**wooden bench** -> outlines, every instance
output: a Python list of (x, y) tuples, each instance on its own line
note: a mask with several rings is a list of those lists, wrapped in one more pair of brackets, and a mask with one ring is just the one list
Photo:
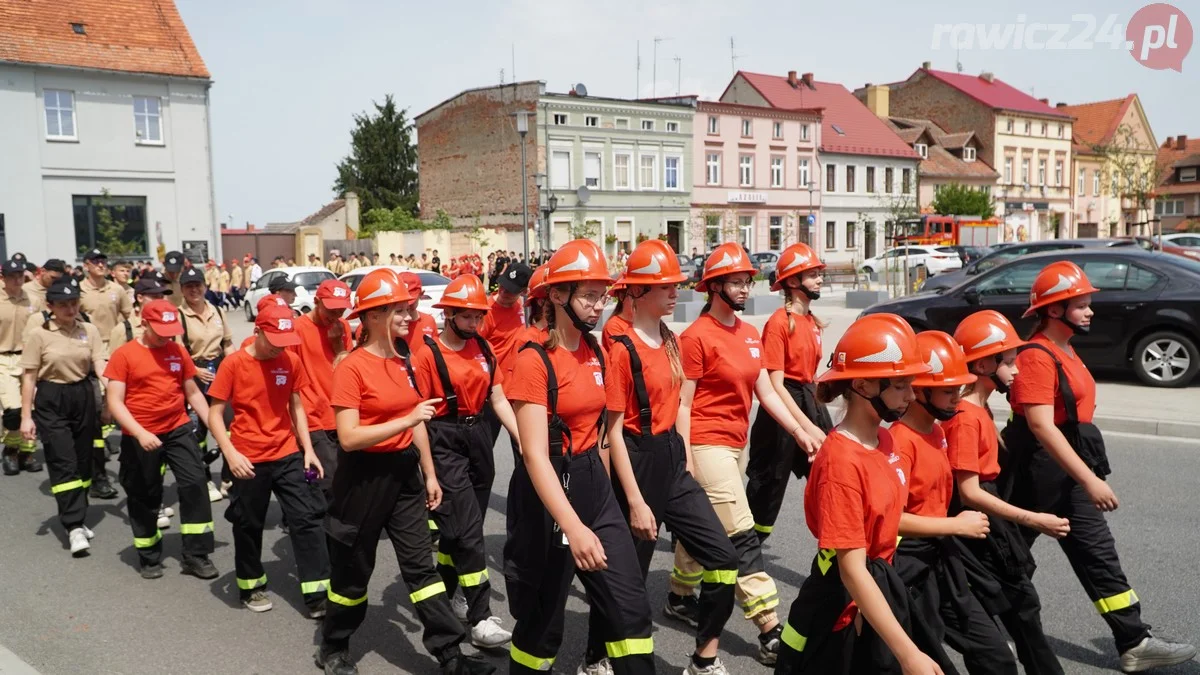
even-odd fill
[(825, 284), (831, 285), (836, 284), (852, 285), (857, 286), (862, 279), (862, 274), (851, 264), (840, 263), (827, 266), (824, 271), (823, 279)]

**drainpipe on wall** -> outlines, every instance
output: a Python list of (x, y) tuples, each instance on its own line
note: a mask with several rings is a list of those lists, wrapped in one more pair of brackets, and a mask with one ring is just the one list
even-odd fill
[[(215, 188), (212, 145), (211, 102), (210, 90), (213, 82), (209, 80), (206, 84), (205, 93), (205, 107), (206, 119), (208, 166), (208, 177), (210, 188), (210, 229), (213, 235), (214, 241), (213, 249), (215, 258), (220, 264), (224, 259), (221, 235), (219, 230), (215, 197)], [(229, 223), (230, 227), (233, 227), (233, 223)]]

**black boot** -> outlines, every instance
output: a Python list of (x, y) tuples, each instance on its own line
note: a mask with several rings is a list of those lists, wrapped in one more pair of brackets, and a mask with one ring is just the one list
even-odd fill
[(17, 475), (20, 471), (20, 467), (18, 457), (18, 451), (14, 449), (5, 448), (3, 452), (2, 464), (4, 475)]
[(30, 473), (36, 473), (42, 471), (43, 467), (43, 463), (35, 457), (34, 452), (19, 452), (18, 457), (19, 466), (21, 470)]
[(454, 647), (452, 651), (442, 655), (440, 667), (442, 675), (490, 675), (496, 671), (496, 667), (477, 657), (464, 655)]
[(351, 660), (347, 650), (333, 650), (322, 644), (314, 655), (314, 661), (318, 668), (323, 668), (325, 675), (357, 675), (358, 669)]
[(118, 496), (118, 492), (112, 485), (106, 473), (101, 473), (94, 478), (89, 489), (89, 497), (103, 500), (114, 499)]

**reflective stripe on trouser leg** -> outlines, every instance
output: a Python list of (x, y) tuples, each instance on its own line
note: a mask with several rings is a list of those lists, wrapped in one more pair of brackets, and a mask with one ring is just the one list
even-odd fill
[(88, 503), (87, 488), (91, 485), (94, 467), (91, 440), (97, 433), (97, 413), (94, 388), (85, 380), (77, 384), (63, 385), (45, 381), (39, 381), (34, 398), (33, 419), (43, 443), (46, 467), (49, 474), (52, 493), (57, 503), (60, 523), (67, 531), (83, 526)]
[(121, 440), (121, 450), (118, 462), (118, 479), (127, 495), (126, 504), (135, 547), (142, 567), (160, 563), (162, 557), (161, 532), (157, 526), (157, 518), (162, 499), (162, 477), (152, 467), (161, 461), (162, 449), (146, 452), (133, 437), (123, 436)]
[(18, 448), (20, 452), (31, 453), (36, 452), (36, 442), (23, 440), (23, 436), (19, 444)]
[[(162, 479), (166, 467), (170, 466), (175, 481), (179, 504), (183, 553), (187, 556), (206, 556), (212, 553), (215, 547), (214, 534), (215, 528), (211, 502), (208, 495), (207, 468), (202, 463), (190, 425), (185, 424), (159, 437), (163, 444), (157, 453), (144, 453), (135, 443), (132, 452), (140, 457), (143, 464), (142, 472), (148, 481), (157, 474), (160, 502)], [(122, 459), (129, 452), (122, 448)], [(121, 438), (124, 447), (126, 437)]]
[(275, 478), (276, 462), (262, 462), (254, 465), (254, 475), (246, 479), (235, 478), (229, 493), (229, 503), (224, 517), (230, 522), (234, 544), (235, 566), (235, 575), (242, 599), (248, 599), (251, 591), (266, 584), (266, 575), (261, 560), (262, 538), (264, 523), (271, 495), (271, 487)]
[[(324, 495), (318, 486), (309, 484), (304, 477), (304, 464), (299, 452), (274, 461), (273, 491), (289, 528), (289, 536), (306, 605), (311, 609), (315, 609), (324, 601), (326, 594), (326, 583), (330, 576), (330, 567), (328, 549), (323, 524), (326, 507)], [(304, 584), (309, 584), (308, 590), (304, 590)]]
[(438, 544), (438, 571), (450, 595), (460, 586), (467, 605), (467, 625), (475, 625), (493, 615), (490, 602), (491, 586), (488, 575), (482, 518), (471, 480), (471, 461), (463, 452), (479, 446), (487, 446), (490, 438), (485, 424), (466, 426), (444, 421), (435, 421), (428, 425), (432, 457), (443, 492), (442, 505), (430, 515), (440, 528)]

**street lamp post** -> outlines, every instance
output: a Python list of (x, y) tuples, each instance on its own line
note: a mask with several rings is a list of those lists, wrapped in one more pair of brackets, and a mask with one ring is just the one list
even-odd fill
[(528, 196), (527, 192), (526, 147), (525, 139), (528, 132), (528, 112), (519, 110), (516, 114), (517, 131), (520, 137), (521, 171), (522, 212), (523, 216), (522, 223), (522, 236), (524, 260), (529, 261), (528, 218)]

